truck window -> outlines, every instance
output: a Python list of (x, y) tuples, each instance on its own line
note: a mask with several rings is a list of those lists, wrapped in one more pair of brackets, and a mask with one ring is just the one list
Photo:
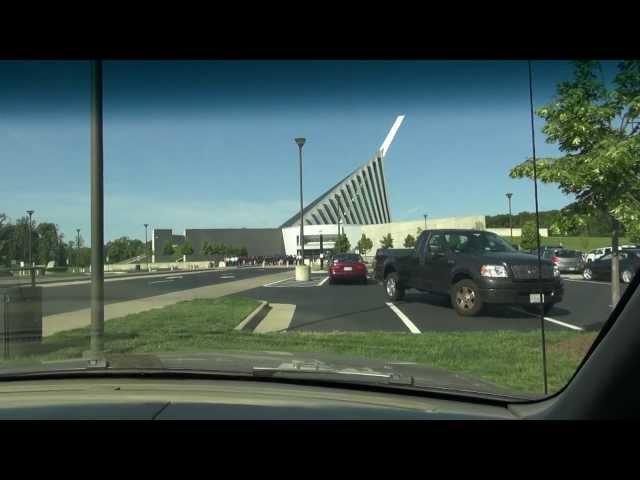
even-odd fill
[(446, 242), (443, 234), (436, 233), (438, 234), (432, 234), (428, 241), (428, 253), (433, 253), (436, 251), (443, 252), (447, 247)]
[(451, 234), (445, 234), (444, 236), (449, 249), (456, 253), (460, 253), (464, 250), (464, 246), (468, 241), (468, 235), (461, 235), (457, 233), (453, 233)]

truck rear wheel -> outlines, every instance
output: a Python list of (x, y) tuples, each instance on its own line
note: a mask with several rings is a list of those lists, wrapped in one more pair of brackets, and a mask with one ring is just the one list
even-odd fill
[(385, 290), (389, 299), (393, 301), (401, 300), (404, 296), (405, 292), (404, 288), (400, 284), (399, 275), (394, 272), (388, 275), (385, 279)]
[(484, 304), (480, 297), (479, 290), (476, 284), (472, 280), (464, 279), (454, 284), (451, 290), (451, 302), (456, 313), (462, 316), (474, 316), (480, 313), (483, 308)]

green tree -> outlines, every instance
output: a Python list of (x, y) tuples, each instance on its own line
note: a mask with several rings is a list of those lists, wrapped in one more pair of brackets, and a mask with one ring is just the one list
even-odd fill
[(5, 213), (0, 213), (0, 265), (9, 266), (12, 258), (14, 233), (14, 226), (10, 222), (8, 217)]
[(408, 234), (405, 239), (404, 242), (404, 247), (407, 248), (411, 248), (415, 247), (416, 241), (415, 237), (410, 234)]
[(163, 246), (163, 247), (162, 251), (163, 255), (174, 255), (175, 253), (175, 249), (173, 245), (170, 241), (166, 241)]
[(182, 245), (181, 243), (179, 250), (181, 255), (185, 255), (186, 256), (191, 255), (194, 253), (194, 249), (189, 241), (185, 241)]
[[(612, 299), (614, 306), (620, 297), (619, 259), (617, 252), (621, 224), (631, 236), (640, 231), (640, 183), (637, 179), (640, 174), (640, 124), (637, 120), (640, 115), (640, 61), (625, 61), (618, 64), (618, 69), (610, 90), (598, 74), (602, 75), (601, 64), (591, 61), (580, 61), (575, 64), (574, 79), (558, 84), (556, 98), (537, 112), (545, 122), (543, 129), (547, 143), (556, 143), (562, 155), (555, 158), (543, 158), (538, 162), (537, 175), (543, 183), (556, 183), (563, 193), (575, 196), (576, 202), (562, 212), (563, 216), (571, 216), (584, 225), (588, 217), (604, 213), (610, 216), (613, 222), (611, 236), (614, 254), (612, 258)], [(510, 170), (513, 178), (533, 177), (533, 165), (530, 159)]]
[(202, 245), (201, 250), (201, 254), (205, 256), (209, 256), (213, 253), (211, 253), (212, 249), (212, 245), (206, 240), (205, 240)]
[(38, 236), (37, 248), (36, 253), (37, 263), (45, 265), (50, 261), (55, 259), (58, 245), (61, 240), (57, 225), (50, 223), (40, 223), (36, 229)]
[(343, 234), (340, 234), (336, 240), (334, 248), (334, 252), (337, 253), (345, 253), (350, 251), (351, 247), (351, 246), (346, 234), (342, 233)]
[(537, 240), (536, 227), (535, 222), (531, 221), (525, 223), (522, 228), (521, 236), (519, 246), (525, 250), (533, 250), (537, 248)]
[(360, 253), (364, 255), (373, 248), (373, 243), (371, 239), (369, 238), (363, 233), (360, 239), (357, 244), (357, 247)]
[(383, 237), (380, 241), (381, 248), (393, 248), (393, 239), (390, 233), (389, 233)]
[(248, 255), (248, 251), (246, 246), (242, 246), (239, 251), (239, 256), (243, 257), (247, 257)]

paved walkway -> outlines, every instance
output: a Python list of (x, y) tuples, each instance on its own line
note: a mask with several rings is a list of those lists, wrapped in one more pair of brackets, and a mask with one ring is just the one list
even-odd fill
[[(263, 275), (246, 279), (173, 292), (161, 295), (105, 305), (105, 321), (131, 314), (171, 305), (184, 300), (192, 300), (196, 298), (215, 298), (237, 293), (262, 286), (267, 283), (289, 278), (292, 272), (288, 270), (270, 275)], [(48, 336), (61, 331), (84, 327), (90, 325), (91, 312), (90, 307), (73, 312), (50, 315), (43, 318), (43, 335)]]

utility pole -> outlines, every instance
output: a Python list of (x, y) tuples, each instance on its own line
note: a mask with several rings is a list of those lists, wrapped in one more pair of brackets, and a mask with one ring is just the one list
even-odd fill
[(78, 274), (80, 270), (80, 229), (76, 229), (77, 235), (76, 250), (77, 248), (76, 261), (76, 268)]
[(145, 230), (145, 245), (144, 249), (146, 262), (147, 266), (147, 271), (151, 271), (149, 269), (149, 256), (148, 241), (147, 232), (148, 224), (146, 223), (144, 224)]
[(302, 149), (306, 141), (305, 138), (300, 137), (295, 139), (295, 141), (299, 148), (299, 178), (300, 200), (300, 257), (301, 255), (300, 264), (304, 266), (304, 233), (303, 198), (302, 173)]
[(513, 243), (513, 239), (512, 220), (511, 199), (513, 195), (513, 193), (506, 193), (506, 197), (508, 198), (509, 220), (510, 237), (511, 243)]
[(98, 364), (104, 364), (104, 216), (103, 193), (103, 107), (102, 60), (92, 61), (91, 90), (91, 281), (91, 333), (90, 350), (88, 354), (91, 362)]
[(31, 286), (35, 288), (35, 272), (33, 264), (32, 251), (32, 216), (35, 210), (27, 210), (27, 214), (29, 215), (28, 226), (28, 240), (29, 260), (29, 264), (31, 275)]

